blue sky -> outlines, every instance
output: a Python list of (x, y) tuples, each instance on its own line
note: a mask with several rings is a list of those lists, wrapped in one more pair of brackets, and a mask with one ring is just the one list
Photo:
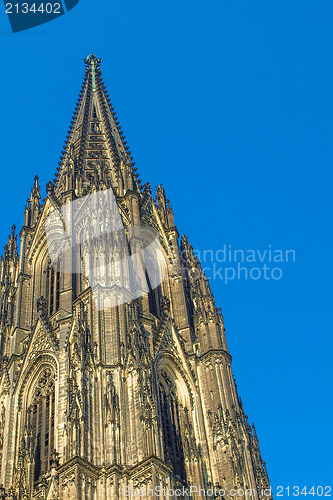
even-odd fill
[(229, 244), (235, 249), (294, 249), (297, 260), (281, 265), (284, 274), (280, 280), (234, 280), (226, 284), (219, 278), (210, 281), (217, 303), (223, 310), (236, 381), (249, 418), (255, 423), (274, 492), (277, 486), (328, 485), (331, 479), (332, 424), (332, 324), (330, 310), (332, 299), (332, 228), (331, 224), (333, 52), (332, 22), (333, 4), (327, 0), (224, 0), (112, 1), (80, 0), (78, 6), (65, 16), (43, 26), (13, 35), (4, 11), (0, 14), (1, 70), (1, 159), (2, 165), (0, 205), (1, 220), (0, 245), (4, 245), (13, 223), (22, 227), (24, 206), (37, 172), (43, 186), (53, 177), (83, 77), (83, 58), (92, 52), (102, 59), (103, 75), (143, 181), (149, 180), (152, 186), (163, 183), (173, 206), (178, 228), (198, 251), (209, 249), (216, 251)]

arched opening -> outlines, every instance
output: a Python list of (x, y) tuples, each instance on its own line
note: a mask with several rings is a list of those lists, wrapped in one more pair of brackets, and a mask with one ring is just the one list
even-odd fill
[(159, 317), (161, 313), (161, 302), (163, 294), (161, 284), (165, 274), (165, 261), (162, 252), (158, 243), (153, 242), (150, 246), (145, 247), (144, 252), (145, 276), (148, 287), (148, 301), (150, 313), (157, 317)]
[(35, 387), (31, 403), (28, 409), (27, 426), (28, 444), (34, 463), (34, 469), (33, 474), (34, 478), (34, 482), (38, 482), (42, 474), (48, 471), (50, 467), (50, 460), (54, 449), (55, 427), (55, 378), (53, 370), (46, 368), (40, 375)]
[(172, 465), (175, 475), (178, 475), (182, 480), (186, 481), (186, 474), (182, 436), (181, 423), (181, 404), (176, 385), (169, 375), (165, 371), (161, 371), (159, 379), (159, 397), (161, 420), (163, 435), (164, 456), (167, 463)]
[(146, 279), (148, 286), (149, 291), (148, 294), (149, 312), (155, 316), (158, 317), (160, 314), (160, 303), (162, 295), (161, 288), (160, 284), (155, 288), (152, 287), (150, 279), (148, 274), (146, 271)]
[(59, 309), (60, 305), (60, 266), (58, 262), (55, 269), (54, 265), (49, 264), (46, 271), (46, 293), (48, 312), (49, 316), (50, 316)]

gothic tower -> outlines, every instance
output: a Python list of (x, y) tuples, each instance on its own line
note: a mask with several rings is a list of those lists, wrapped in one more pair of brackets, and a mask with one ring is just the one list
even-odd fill
[[(150, 498), (155, 487), (166, 488), (164, 498), (203, 498), (197, 489), (216, 490), (215, 498), (227, 497), (220, 490), (238, 489), (237, 497), (245, 497), (244, 489), (251, 489), (258, 498), (266, 498), (262, 490), (270, 487), (254, 427), (249, 426), (233, 377), (221, 310), (216, 307), (209, 283), (186, 237), (179, 238), (172, 209), (162, 186), (158, 186), (154, 200), (149, 184), (142, 185), (118, 120), (102, 79), (99, 59), (91, 54), (85, 61), (85, 76), (55, 179), (47, 185), (47, 197), (42, 203), (37, 175), (25, 208), (19, 253), (14, 225), (1, 259), (0, 278), (0, 498), (14, 499), (111, 500), (126, 498)], [(159, 259), (152, 263), (161, 279), (153, 283), (139, 258), (144, 243), (130, 227), (152, 228), (157, 236)], [(101, 192), (111, 204), (98, 223), (110, 225), (110, 219), (122, 224), (123, 236), (118, 226), (111, 240), (105, 239), (105, 229), (86, 236), (102, 203), (89, 210), (87, 198)], [(67, 232), (53, 248), (46, 234), (54, 213)], [(107, 280), (117, 302), (101, 303)], [(98, 268), (100, 282), (94, 288), (89, 266), (92, 260)], [(111, 256), (120, 252), (120, 244), (132, 267), (123, 260)], [(135, 286), (129, 287), (128, 275), (135, 274)], [(75, 231), (80, 236), (75, 246), (71, 238)], [(183, 489), (183, 497), (173, 492), (174, 488)], [(107, 267), (114, 269), (109, 277)]]

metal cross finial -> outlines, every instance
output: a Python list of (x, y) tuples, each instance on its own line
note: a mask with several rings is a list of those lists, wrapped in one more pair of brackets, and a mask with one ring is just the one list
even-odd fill
[(85, 60), (86, 68), (87, 70), (91, 70), (92, 80), (92, 89), (96, 91), (96, 70), (99, 66), (101, 61), (101, 59), (96, 57), (94, 54), (90, 54)]

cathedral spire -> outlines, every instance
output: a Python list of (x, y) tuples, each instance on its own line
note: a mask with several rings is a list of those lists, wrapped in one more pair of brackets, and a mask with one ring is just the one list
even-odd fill
[(36, 224), (38, 220), (40, 212), (40, 201), (41, 197), (40, 193), (39, 178), (37, 174), (34, 179), (34, 182), (30, 198), (30, 203), (31, 217), (30, 222), (32, 226)]
[[(57, 195), (70, 190), (75, 190), (77, 197), (87, 193), (92, 184), (99, 188), (112, 187), (123, 195), (124, 186), (130, 185), (135, 190), (141, 190), (139, 181), (125, 137), (103, 81), (100, 64), (102, 60), (91, 53), (85, 60), (85, 75), (84, 79), (59, 163), (58, 172), (54, 180)], [(128, 181), (128, 175), (133, 179)]]
[(17, 226), (13, 225), (11, 231), (11, 232), (8, 238), (8, 242), (5, 248), (5, 256), (16, 259), (18, 258), (17, 244), (16, 227)]
[[(17, 226), (13, 225), (9, 236), (8, 241), (4, 248), (4, 253), (0, 260), (0, 284), (6, 283), (6, 287), (9, 283), (13, 283), (16, 270), (16, 266), (18, 262), (18, 253), (17, 242), (16, 227)], [(0, 323), (1, 321), (1, 310), (0, 312)], [(1, 296), (1, 290), (0, 293)]]
[(39, 218), (41, 208), (40, 205), (41, 195), (40, 193), (39, 178), (37, 174), (34, 179), (34, 183), (32, 188), (30, 197), (27, 201), (24, 212), (24, 226), (29, 227), (34, 227), (37, 222)]
[(258, 500), (270, 500), (262, 491), (269, 488), (267, 472), (261, 456), (256, 432), (249, 427), (233, 376), (221, 309), (217, 309), (209, 283), (195, 251), (184, 235), (179, 248), (179, 237), (170, 203), (162, 186), (158, 186), (154, 201), (149, 183), (141, 187), (117, 119), (102, 80), (99, 59), (92, 54), (85, 61), (85, 76), (55, 183), (47, 183), (47, 200), (40, 206), (40, 188), (36, 177), (25, 210), (24, 225), (20, 233), (20, 260), (17, 255), (16, 233), (13, 227), (0, 264), (0, 498), (82, 498), (93, 500), (97, 498), (121, 499), (125, 496), (146, 496), (162, 485), (169, 491), (193, 485), (197, 492), (248, 488)]

